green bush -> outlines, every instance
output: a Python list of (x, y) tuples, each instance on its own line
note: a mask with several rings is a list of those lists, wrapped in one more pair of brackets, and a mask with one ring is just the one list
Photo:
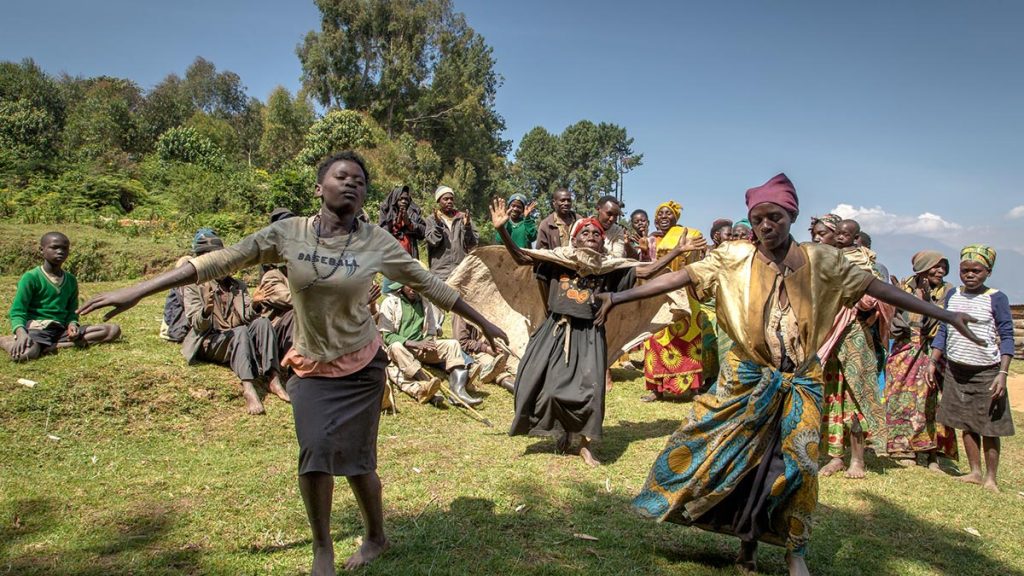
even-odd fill
[(158, 139), (156, 148), (159, 158), (166, 162), (179, 162), (202, 165), (208, 167), (217, 167), (223, 165), (224, 161), (222, 153), (212, 141), (192, 127), (174, 127), (163, 133)]

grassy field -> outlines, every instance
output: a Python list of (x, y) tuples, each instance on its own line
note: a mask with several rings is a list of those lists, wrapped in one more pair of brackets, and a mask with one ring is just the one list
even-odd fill
[[(104, 347), (66, 351), (28, 365), (0, 364), (0, 574), (41, 575), (303, 574), (309, 569), (309, 533), (295, 480), (296, 448), (289, 406), (270, 397), (266, 417), (246, 417), (234, 379), (225, 368), (185, 365), (177, 347), (156, 338), (163, 299), (153, 298), (122, 317), (124, 341)], [(629, 512), (629, 501), (643, 482), (651, 462), (688, 407), (682, 403), (641, 404), (642, 383), (635, 372), (612, 371), (617, 383), (608, 398), (605, 439), (596, 452), (606, 465), (589, 470), (576, 458), (556, 456), (552, 441), (506, 436), (512, 408), (511, 396), (494, 387), (481, 409), (497, 426), (488, 429), (455, 409), (439, 410), (399, 398), (401, 414), (383, 418), (380, 433), (380, 473), (384, 481), (387, 526), (395, 547), (364, 574), (704, 575), (734, 573), (735, 540), (687, 528), (644, 521)], [(816, 574), (1024, 575), (1024, 442), (1019, 435), (1004, 442), (1000, 495), (993, 495), (943, 475), (872, 459), (866, 481), (824, 478), (808, 564)], [(351, 553), (361, 529), (353, 499), (341, 482), (333, 515), (339, 560)], [(784, 574), (783, 550), (764, 546), (760, 564), (764, 573)], [(0, 309), (7, 310), (17, 278), (0, 277)], [(85, 295), (110, 288), (112, 284), (83, 284)], [(39, 382), (33, 389), (17, 384), (18, 377)]]

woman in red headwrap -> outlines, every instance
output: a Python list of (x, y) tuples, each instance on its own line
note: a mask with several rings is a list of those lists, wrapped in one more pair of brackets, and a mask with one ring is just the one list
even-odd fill
[(613, 306), (690, 286), (715, 293), (718, 321), (734, 342), (719, 376), (715, 393), (697, 396), (690, 413), (656, 460), (643, 489), (632, 504), (644, 516), (739, 536), (742, 543), (738, 563), (752, 569), (758, 540), (786, 546), (790, 574), (809, 574), (804, 560), (817, 501), (817, 467), (822, 401), (822, 366), (815, 353), (827, 337), (840, 306), (854, 304), (865, 292), (909, 311), (946, 321), (972, 339), (977, 339), (966, 326), (969, 316), (951, 313), (903, 292), (850, 263), (837, 250), (815, 244), (798, 244), (789, 233), (799, 210), (794, 186), (782, 173), (764, 185), (747, 191), (746, 201), (757, 243), (733, 242), (711, 252), (705, 259), (626, 291), (597, 296), (602, 303), (595, 322), (601, 324)]
[[(594, 325), (594, 297), (597, 293), (623, 290), (632, 286), (637, 278), (649, 275), (653, 265), (605, 255), (604, 228), (596, 218), (587, 218), (577, 221), (571, 231), (571, 246), (547, 250), (524, 250), (515, 244), (504, 225), (508, 218), (505, 200), (495, 199), (491, 206), (492, 223), (514, 259), (521, 265), (537, 264), (536, 276), (548, 285), (547, 318), (531, 335), (520, 362), (515, 384), (515, 412), (509, 435), (557, 436), (559, 451), (566, 452), (578, 437), (579, 453), (588, 465), (595, 466), (599, 463), (590, 450), (590, 441), (601, 438), (605, 395), (605, 376), (608, 364), (605, 329)], [(702, 240), (683, 245), (684, 249), (701, 250), (704, 245)]]

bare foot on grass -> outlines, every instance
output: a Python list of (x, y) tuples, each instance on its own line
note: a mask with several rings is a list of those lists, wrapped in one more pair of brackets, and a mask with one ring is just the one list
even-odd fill
[(265, 409), (251, 381), (243, 381), (242, 384), (243, 391), (241, 392), (246, 403), (247, 412), (251, 415), (265, 414)]
[(368, 539), (364, 539), (357, 551), (346, 560), (344, 568), (347, 571), (355, 570), (372, 562), (387, 550), (390, 546), (390, 542), (385, 538), (381, 541), (376, 541)]
[(273, 376), (269, 379), (268, 386), (269, 391), (284, 401), (290, 403), (290, 397), (281, 382), (279, 375), (275, 372)]
[(983, 481), (982, 475), (978, 472), (972, 472), (962, 476), (956, 477), (956, 480), (962, 482), (972, 484), (981, 485)]
[(866, 471), (864, 462), (860, 460), (852, 459), (850, 465), (844, 475), (845, 478), (850, 479), (862, 479), (866, 477)]
[(898, 458), (894, 461), (902, 467), (907, 468), (911, 468), (917, 465), (916, 459), (910, 458)]
[(580, 449), (580, 455), (586, 464), (591, 467), (597, 467), (601, 465), (600, 461), (595, 458), (587, 446), (582, 446)]
[(982, 486), (985, 489), (995, 493), (1000, 493), (1000, 490), (997, 485), (994, 479), (986, 479)]
[(313, 553), (313, 561), (310, 576), (336, 576), (336, 571), (334, 565), (334, 561), (335, 557), (333, 547), (319, 548), (314, 546)]
[(819, 470), (819, 475), (827, 477), (844, 470), (845, 468), (844, 464), (841, 458), (832, 458), (826, 465)]
[(788, 570), (790, 576), (811, 576), (803, 557), (787, 553), (786, 558)]

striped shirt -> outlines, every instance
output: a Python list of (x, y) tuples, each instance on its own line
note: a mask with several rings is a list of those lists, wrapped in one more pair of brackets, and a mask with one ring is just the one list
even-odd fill
[(966, 294), (961, 286), (948, 294), (945, 307), (950, 311), (966, 313), (973, 317), (977, 322), (969, 324), (970, 329), (985, 342), (980, 346), (972, 342), (955, 330), (949, 330), (948, 324), (943, 323), (933, 343), (933, 347), (944, 351), (947, 358), (956, 363), (975, 366), (989, 366), (999, 363), (1001, 355), (1013, 356), (1014, 352), (1013, 323), (1008, 298), (1004, 293), (994, 289), (989, 289), (979, 294)]

